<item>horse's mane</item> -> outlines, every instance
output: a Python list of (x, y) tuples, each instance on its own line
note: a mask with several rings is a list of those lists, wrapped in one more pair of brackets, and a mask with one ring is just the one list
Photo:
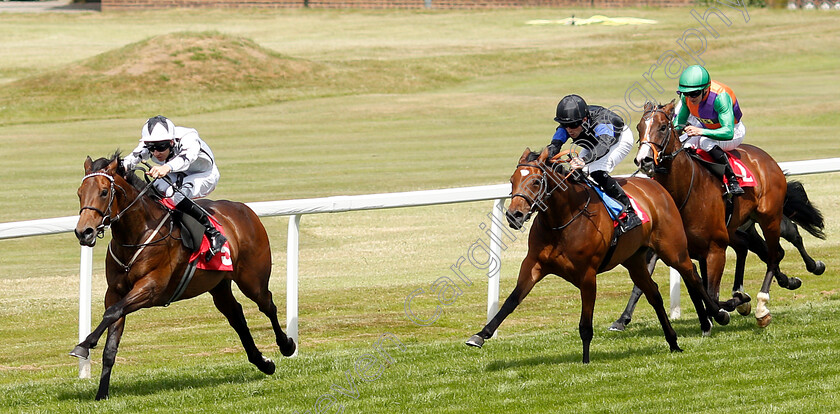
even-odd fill
[(122, 164), (121, 152), (118, 148), (110, 158), (105, 157), (94, 160), (91, 165), (91, 171), (96, 171), (103, 170), (115, 160), (118, 160), (117, 173), (118, 174), (139, 191), (141, 191), (145, 188), (146, 184), (142, 179), (132, 172), (126, 171)]

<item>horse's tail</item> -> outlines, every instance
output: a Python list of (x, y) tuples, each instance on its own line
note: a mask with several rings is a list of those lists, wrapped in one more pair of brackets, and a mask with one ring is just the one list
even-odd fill
[(824, 221), (823, 214), (816, 207), (812, 205), (809, 199), (802, 183), (797, 181), (789, 181), (787, 184), (787, 194), (784, 202), (783, 211), (784, 215), (811, 234), (816, 237), (824, 240), (826, 237), (824, 231)]

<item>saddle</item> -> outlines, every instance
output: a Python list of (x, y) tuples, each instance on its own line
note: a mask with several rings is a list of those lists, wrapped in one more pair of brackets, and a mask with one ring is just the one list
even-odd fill
[[(721, 179), (723, 183), (726, 183), (726, 178), (724, 173), (725, 165), (713, 161), (711, 157), (703, 149), (686, 148), (685, 150), (692, 158), (696, 159), (699, 163), (705, 167), (717, 177)], [(755, 187), (756, 181), (752, 173), (746, 165), (740, 160), (736, 154), (730, 151), (726, 151), (730, 165), (738, 178), (740, 187)]]
[[(169, 209), (174, 222), (178, 225), (181, 231), (181, 242), (185, 249), (191, 253), (189, 260), (191, 264), (197, 262), (197, 269), (228, 271), (232, 271), (233, 269), (230, 257), (230, 249), (229, 242), (226, 242), (221, 252), (213, 256), (209, 261), (205, 260), (205, 254), (209, 249), (209, 243), (205, 236), (205, 227), (194, 218), (177, 210), (171, 200), (167, 198), (162, 198), (161, 203)], [(210, 220), (218, 230), (224, 234), (224, 229), (214, 217), (210, 216)]]

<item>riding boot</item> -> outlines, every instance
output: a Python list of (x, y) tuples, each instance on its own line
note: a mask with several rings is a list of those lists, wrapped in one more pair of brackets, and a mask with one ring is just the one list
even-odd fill
[(186, 198), (176, 205), (176, 209), (194, 218), (205, 227), (205, 234), (208, 240), (210, 246), (210, 250), (204, 260), (208, 261), (219, 252), (227, 240), (225, 236), (220, 233), (215, 227), (206, 213), (192, 200)]
[(739, 185), (737, 176), (734, 173), (725, 152), (719, 146), (714, 146), (708, 153), (713, 159), (716, 162), (724, 165), (724, 175), (726, 176), (727, 184), (726, 183), (727, 192), (735, 196), (744, 194), (744, 190)]
[(606, 194), (620, 202), (625, 206), (622, 211), (627, 214), (623, 220), (619, 219), (619, 224), (621, 227), (621, 233), (625, 233), (641, 225), (643, 223), (636, 213), (627, 195), (615, 179), (610, 176), (604, 171), (594, 171), (591, 175), (594, 180), (599, 184)]

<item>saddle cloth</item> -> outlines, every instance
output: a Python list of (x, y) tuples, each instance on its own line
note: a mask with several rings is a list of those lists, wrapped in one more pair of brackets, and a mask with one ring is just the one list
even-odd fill
[[(592, 186), (603, 202), (613, 220), (614, 228), (619, 225), (619, 219), (624, 219), (626, 216), (626, 212), (622, 212), (624, 208), (623, 204), (604, 193), (598, 186), (592, 184)], [(643, 223), (650, 222), (650, 217), (646, 212), (640, 208), (633, 197), (629, 194), (627, 194), (631, 204), (637, 215)]]
[[(233, 271), (231, 256), (230, 246), (228, 241), (225, 242), (220, 252), (213, 256), (210, 261), (205, 261), (205, 256), (209, 249), (210, 245), (206, 235), (202, 235), (200, 247), (192, 253), (189, 259), (190, 263), (197, 260), (197, 268), (205, 270), (226, 271)], [(218, 221), (214, 217), (210, 216), (210, 220), (219, 232), (226, 236), (224, 229)], [(164, 205), (171, 210), (175, 210), (175, 205), (170, 198), (165, 198), (161, 200)]]
[[(736, 154), (730, 151), (727, 151), (728, 159), (733, 172), (738, 176), (739, 185), (742, 187), (755, 187), (757, 183), (755, 178), (747, 166), (738, 158)], [(703, 160), (714, 164), (715, 162), (707, 152), (698, 148), (695, 150), (698, 156)], [(725, 176), (723, 177), (724, 183), (728, 183)]]

